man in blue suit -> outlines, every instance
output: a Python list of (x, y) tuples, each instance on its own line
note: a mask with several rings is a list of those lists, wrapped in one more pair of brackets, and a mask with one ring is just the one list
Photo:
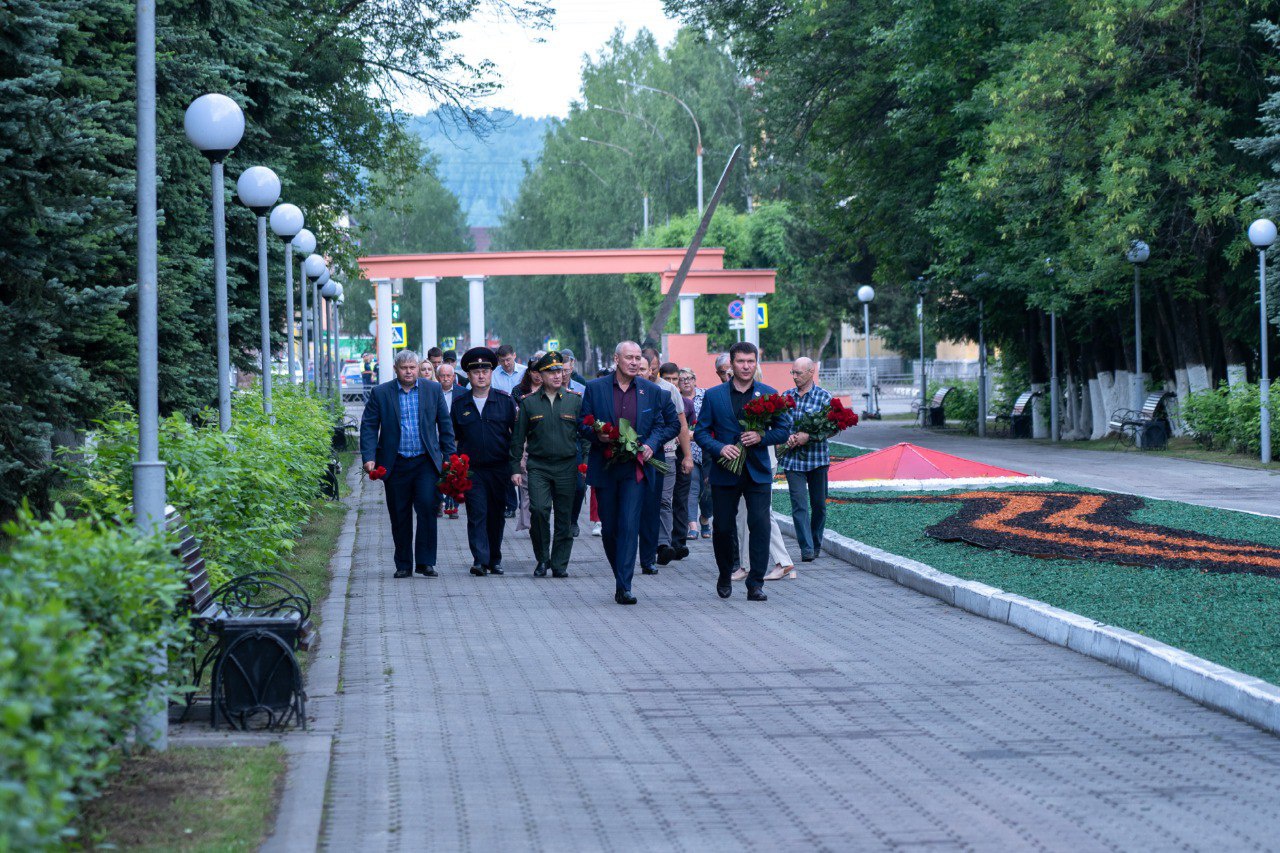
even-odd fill
[[(584, 423), (579, 429), (590, 442), (588, 459), (587, 484), (595, 489), (601, 522), (604, 551), (614, 573), (616, 583), (615, 600), (618, 604), (631, 605), (636, 603), (631, 587), (637, 555), (640, 518), (655, 471), (647, 465), (630, 463), (610, 465), (604, 454), (607, 445), (600, 442), (593, 427)], [(625, 340), (615, 348), (613, 372), (586, 384), (581, 410), (584, 422), (589, 416), (597, 422), (617, 424), (623, 417), (635, 428), (641, 447), (638, 462), (645, 462), (678, 432), (679, 427), (671, 397), (657, 385), (639, 377), (643, 362), (640, 345)]]
[[(385, 494), (391, 521), (394, 544), (395, 578), (407, 578), (414, 572), (436, 578), (436, 506), (440, 496), (436, 488), (446, 457), (456, 452), (452, 423), (440, 384), (418, 378), (418, 357), (413, 351), (403, 350), (394, 359), (396, 379), (376, 386), (370, 394), (363, 413), (360, 434), (361, 457), (367, 473), (379, 466), (385, 468)], [(417, 532), (414, 536), (413, 517), (417, 513)]]
[(769, 558), (772, 471), (766, 447), (785, 443), (790, 433), (791, 418), (788, 412), (778, 414), (764, 433), (743, 430), (740, 420), (743, 407), (753, 399), (775, 393), (775, 389), (755, 380), (758, 356), (758, 349), (750, 342), (737, 342), (730, 348), (731, 380), (706, 391), (694, 436), (707, 459), (735, 460), (743, 450), (736, 446), (739, 442), (745, 447), (746, 458), (741, 475), (736, 475), (719, 464), (712, 466), (710, 475), (714, 519), (713, 546), (719, 574), (716, 589), (721, 598), (729, 598), (732, 592), (731, 577), (739, 550), (736, 518), (739, 501), (745, 498), (747, 508), (750, 570), (746, 581), (748, 601), (767, 601), (762, 589)]

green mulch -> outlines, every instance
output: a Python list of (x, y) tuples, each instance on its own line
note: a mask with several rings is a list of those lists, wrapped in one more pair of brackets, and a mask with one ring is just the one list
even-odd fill
[(865, 455), (874, 451), (871, 449), (832, 440), (829, 444), (830, 455), (833, 460), (841, 460)]
[[(1155, 569), (1081, 560), (1044, 559), (929, 538), (923, 530), (959, 510), (959, 504), (895, 502), (829, 505), (826, 527), (878, 548), (923, 562), (941, 571), (1001, 588), (1116, 626), (1151, 637), (1220, 664), (1280, 684), (1280, 580), (1256, 575), (1200, 573), (1181, 569)], [(1167, 501), (1148, 500), (1134, 520), (1207, 534), (1280, 546), (1280, 524), (1276, 519)], [(785, 491), (774, 491), (774, 509), (789, 513), (789, 501)], [(1058, 485), (1037, 487), (1044, 490), (1089, 491), (1075, 487)], [(832, 497), (868, 497), (852, 493), (833, 492)]]

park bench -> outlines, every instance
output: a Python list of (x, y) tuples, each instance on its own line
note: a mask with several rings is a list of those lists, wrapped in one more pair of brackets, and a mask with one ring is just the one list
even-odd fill
[(1031, 438), (1032, 432), (1031, 412), (1027, 410), (1034, 398), (1041, 395), (1042, 391), (1027, 390), (1016, 399), (1009, 413), (1002, 413), (988, 416), (986, 421), (997, 426), (1005, 425), (1007, 429), (1007, 435), (1011, 438)]
[[(210, 679), (211, 726), (217, 727), (219, 713), (230, 726), (248, 729), (251, 719), (265, 714), (268, 728), (281, 728), (296, 720), (306, 729), (304, 689), (295, 651), (312, 647), (318, 634), (311, 620), (311, 600), (295, 579), (278, 572), (258, 572), (240, 576), (213, 589), (199, 542), (179, 513), (169, 506), (166, 515), (166, 529), (180, 539), (175, 552), (183, 562), (187, 593), (185, 602), (193, 627), (193, 688), (187, 695), (184, 718), (198, 699), (197, 691), (207, 669)], [(213, 644), (201, 655), (197, 649), (208, 641)]]
[(938, 389), (938, 390), (926, 406), (922, 415), (922, 425), (929, 427), (945, 427), (945, 401), (948, 395), (955, 389), (951, 386), (945, 386)]
[(1141, 449), (1154, 450), (1167, 450), (1169, 437), (1172, 432), (1168, 411), (1168, 402), (1177, 396), (1171, 392), (1153, 392), (1147, 396), (1141, 410), (1121, 409), (1114, 411), (1107, 425), (1116, 436), (1117, 443), (1127, 447), (1135, 446)]

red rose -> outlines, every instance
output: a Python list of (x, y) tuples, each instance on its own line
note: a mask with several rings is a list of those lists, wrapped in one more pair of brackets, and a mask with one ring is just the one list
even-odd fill
[(580, 463), (577, 468), (579, 474), (585, 474), (588, 467), (586, 463)]
[(612, 447), (605, 447), (602, 452), (605, 459), (611, 459), (613, 455), (614, 451)]
[(387, 472), (384, 466), (378, 465), (369, 474), (369, 480), (379, 480), (386, 476)]
[(594, 415), (587, 414), (589, 415), (584, 416), (582, 421), (584, 425), (590, 427), (595, 425), (596, 421)]

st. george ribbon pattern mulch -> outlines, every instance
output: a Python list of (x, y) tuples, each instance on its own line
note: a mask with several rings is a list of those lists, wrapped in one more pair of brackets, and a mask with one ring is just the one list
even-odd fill
[(959, 512), (926, 529), (927, 535), (945, 541), (960, 541), (982, 547), (1046, 558), (1075, 558), (1147, 567), (1186, 568), (1203, 572), (1255, 574), (1280, 578), (1280, 548), (1132, 521), (1131, 514), (1145, 506), (1143, 499), (1132, 495), (1070, 492), (1014, 491), (970, 491), (959, 493), (866, 498), (830, 498), (829, 503), (848, 504), (905, 501), (934, 503), (956, 502), (961, 504)]

